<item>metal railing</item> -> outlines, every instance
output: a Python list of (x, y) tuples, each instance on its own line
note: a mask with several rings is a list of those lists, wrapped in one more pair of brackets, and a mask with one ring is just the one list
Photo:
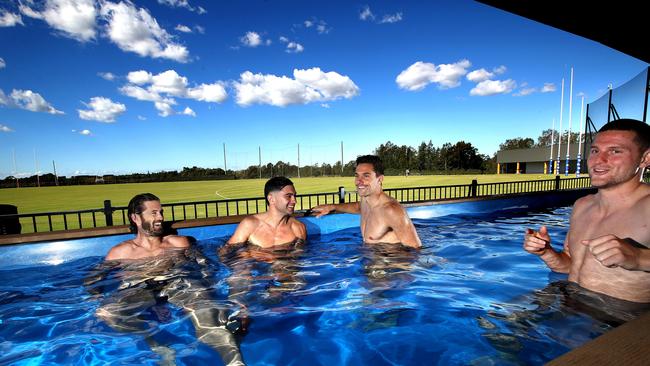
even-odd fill
[[(384, 189), (385, 193), (403, 203), (410, 203), (515, 194), (586, 188), (590, 187), (589, 177), (562, 179), (557, 175), (554, 179), (496, 183), (479, 183), (474, 179), (471, 184)], [(129, 224), (126, 206), (113, 207), (110, 200), (104, 200), (104, 208), (70, 211), (0, 215), (0, 226), (19, 220), (23, 233), (43, 232), (61, 230), (68, 230)], [(173, 203), (162, 204), (165, 211), (165, 218), (172, 221), (255, 214), (267, 211), (264, 197)], [(296, 210), (307, 210), (317, 205), (359, 201), (359, 197), (356, 191), (346, 192), (343, 187), (339, 187), (339, 191), (322, 193), (297, 195)]]

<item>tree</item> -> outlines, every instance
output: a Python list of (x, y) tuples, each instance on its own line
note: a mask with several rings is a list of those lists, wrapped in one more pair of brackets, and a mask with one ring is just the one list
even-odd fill
[[(537, 142), (536, 147), (551, 147), (551, 141), (553, 141), (553, 145), (557, 145), (558, 141), (558, 131), (551, 129), (547, 129), (542, 131), (541, 135), (537, 138)], [(573, 143), (578, 142), (579, 132), (571, 132), (571, 142)], [(562, 143), (565, 144), (566, 142), (567, 132), (565, 131), (562, 135)], [(584, 141), (584, 135), (583, 137), (583, 143)]]
[(502, 150), (525, 149), (532, 148), (535, 144), (533, 138), (524, 138), (516, 137), (518, 138), (508, 139), (503, 143), (499, 145), (499, 149)]

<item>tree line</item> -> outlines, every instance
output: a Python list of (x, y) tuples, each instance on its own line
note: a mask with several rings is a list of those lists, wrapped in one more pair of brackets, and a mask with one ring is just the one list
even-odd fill
[[(181, 170), (97, 176), (93, 175), (59, 176), (50, 173), (36, 176), (18, 178), (9, 176), (0, 181), (0, 188), (47, 186), (159, 182), (208, 180), (269, 178), (275, 176), (299, 177), (354, 176), (355, 161), (351, 160), (342, 165), (340, 160), (333, 164), (326, 163), (298, 166), (289, 162), (280, 161), (259, 166), (253, 165), (241, 170), (226, 170), (219, 168), (185, 167)], [(496, 154), (492, 157), (482, 154), (469, 142), (459, 141), (454, 144), (446, 143), (438, 147), (429, 140), (415, 147), (395, 144), (389, 141), (380, 145), (372, 152), (383, 160), (386, 175), (420, 174), (490, 174), (496, 171)], [(537, 138), (537, 142), (531, 138), (518, 138), (508, 139), (499, 146), (501, 150), (550, 146), (552, 134), (556, 144), (558, 134), (556, 130), (547, 129)], [(577, 142), (578, 133), (571, 133), (571, 142)], [(561, 142), (566, 143), (566, 132)]]

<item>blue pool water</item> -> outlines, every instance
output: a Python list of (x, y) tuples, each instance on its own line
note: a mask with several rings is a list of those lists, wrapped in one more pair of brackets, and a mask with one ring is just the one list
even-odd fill
[[(120, 331), (99, 315), (111, 300), (125, 295), (118, 287), (129, 278), (129, 269), (96, 271), (104, 253), (59, 264), (0, 270), (0, 364), (161, 364), (171, 354), (177, 365), (219, 364), (220, 354), (198, 340), (192, 322), (182, 307), (184, 297), (206, 301), (232, 320), (247, 311), (249, 321), (247, 332), (238, 334), (242, 357), (248, 365), (491, 365), (542, 364), (609, 330), (612, 323), (568, 306), (557, 285), (546, 288), (549, 283), (563, 280), (565, 276), (551, 273), (538, 258), (522, 251), (524, 228), (547, 225), (556, 245), (561, 242), (568, 228), (569, 207), (550, 210), (523, 214), (456, 215), (413, 220), (424, 245), (420, 252), (362, 245), (358, 227), (312, 237), (302, 250), (267, 252), (243, 249), (221, 259), (216, 253), (228, 237), (219, 237), (196, 242), (205, 260), (180, 260), (167, 267), (168, 276), (159, 283), (175, 283), (178, 298), (169, 289), (141, 313), (143, 328), (135, 332)], [(168, 352), (152, 351), (152, 338)], [(88, 281), (97, 272), (105, 275), (96, 282)], [(242, 324), (234, 321), (229, 325), (233, 330)]]

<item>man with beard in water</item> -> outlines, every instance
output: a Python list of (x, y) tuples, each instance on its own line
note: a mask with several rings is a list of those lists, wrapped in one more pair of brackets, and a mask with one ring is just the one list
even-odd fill
[(640, 121), (623, 119), (610, 122), (601, 128), (591, 146), (587, 163), (592, 186), (598, 188), (598, 193), (578, 199), (573, 207), (569, 231), (564, 241), (564, 249), (559, 253), (550, 246), (551, 239), (545, 226), (540, 227), (538, 231), (527, 229), (523, 246), (526, 251), (540, 257), (551, 270), (568, 274), (568, 293), (575, 292), (576, 287), (582, 293), (593, 293), (594, 297), (604, 294), (596, 303), (601, 305), (625, 303), (632, 309), (649, 309), (650, 302), (650, 186), (642, 182), (644, 170), (650, 165), (650, 126)]
[[(127, 332), (137, 332), (142, 333), (154, 352), (159, 353), (164, 364), (174, 364), (174, 351), (157, 341), (155, 336), (160, 330), (157, 325), (161, 318), (169, 318), (170, 312), (166, 304), (171, 303), (185, 310), (194, 326), (197, 338), (218, 352), (226, 365), (244, 365), (235, 336), (229, 329), (238, 327), (232, 313), (229, 317), (226, 309), (216, 307), (216, 298), (213, 294), (209, 280), (210, 274), (206, 275), (205, 258), (192, 247), (187, 237), (175, 235), (163, 235), (163, 211), (159, 198), (149, 193), (143, 193), (132, 198), (128, 206), (128, 215), (132, 230), (137, 236), (113, 247), (106, 256), (104, 266), (119, 271), (115, 276), (120, 279), (119, 289), (97, 310), (96, 314), (116, 330)], [(198, 263), (202, 268), (190, 267)], [(158, 321), (150, 322), (153, 315)]]

